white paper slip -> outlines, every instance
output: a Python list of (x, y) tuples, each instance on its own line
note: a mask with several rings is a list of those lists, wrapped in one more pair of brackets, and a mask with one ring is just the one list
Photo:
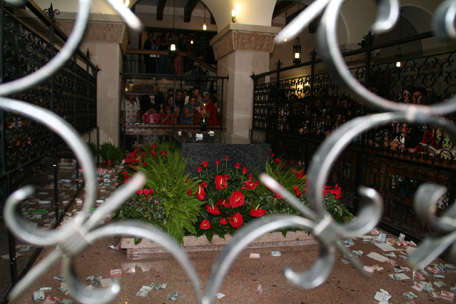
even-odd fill
[(220, 299), (224, 297), (225, 295), (225, 294), (218, 292), (216, 295), (217, 298)]
[(396, 248), (395, 248), (389, 244), (387, 243), (376, 243), (375, 245), (384, 251), (396, 251)]
[(389, 258), (386, 257), (377, 253), (373, 252), (370, 253), (366, 256), (369, 257), (380, 262), (384, 262), (388, 260)]
[(406, 280), (411, 278), (409, 277), (403, 273), (396, 273), (394, 274), (390, 274), (389, 276), (394, 279), (394, 276), (396, 276), (396, 277), (401, 279), (402, 280)]
[(250, 256), (251, 259), (259, 259), (260, 258), (260, 254), (258, 253), (251, 253)]
[(107, 278), (105, 279), (101, 279), (100, 282), (103, 288), (110, 286), (112, 286), (113, 282), (112, 282), (111, 278)]

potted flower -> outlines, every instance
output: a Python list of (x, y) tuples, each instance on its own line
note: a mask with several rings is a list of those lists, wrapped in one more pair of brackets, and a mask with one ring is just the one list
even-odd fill
[(99, 152), (101, 156), (105, 161), (108, 166), (111, 166), (113, 161), (118, 161), (123, 159), (124, 155), (123, 150), (119, 147), (117, 147), (113, 144), (109, 142), (104, 142), (106, 143), (101, 144), (99, 150)]

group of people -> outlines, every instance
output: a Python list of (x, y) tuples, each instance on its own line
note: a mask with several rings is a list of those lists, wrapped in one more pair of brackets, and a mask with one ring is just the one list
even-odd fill
[(166, 92), (166, 99), (158, 86), (156, 87), (154, 96), (144, 95), (138, 100), (134, 94), (128, 94), (127, 99), (122, 102), (122, 121), (128, 123), (161, 124), (174, 124), (199, 125), (201, 122), (201, 113), (204, 112), (204, 116), (208, 125), (219, 125), (219, 110), (217, 104), (217, 97), (215, 93), (212, 94), (206, 91), (201, 94), (199, 86), (194, 86), (191, 92), (180, 89), (175, 90), (176, 94), (174, 97), (174, 90), (170, 88)]

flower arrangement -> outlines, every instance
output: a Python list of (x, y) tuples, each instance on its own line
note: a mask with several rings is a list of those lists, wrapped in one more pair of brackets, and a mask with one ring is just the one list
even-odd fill
[[(184, 234), (192, 234), (198, 236), (205, 234), (208, 240), (212, 240), (214, 233), (223, 238), (228, 233), (232, 234), (252, 220), (265, 215), (275, 213), (298, 214), (279, 194), (275, 193), (257, 180), (258, 172), (251, 172), (239, 163), (235, 163), (235, 170), (228, 170), (228, 164), (230, 157), (226, 156), (224, 160), (213, 162), (216, 167), (215, 173), (209, 174), (209, 161), (203, 161), (197, 169), (200, 178), (191, 178), (184, 174), (186, 166), (186, 160), (182, 160), (180, 153), (174, 146), (165, 145), (153, 145), (130, 153), (125, 161), (125, 169), (120, 180), (127, 182), (136, 170), (146, 174), (147, 178), (145, 188), (141, 189), (113, 215), (113, 219), (122, 219), (133, 218), (162, 228), (182, 243)], [(285, 188), (296, 196), (303, 204), (307, 204), (306, 174), (303, 170), (287, 169), (285, 162), (271, 155), (271, 160), (266, 165), (266, 173), (273, 177)], [(329, 186), (325, 187), (325, 207), (336, 221), (345, 222), (351, 220), (353, 216), (339, 200), (341, 193), (341, 189), (337, 184), (333, 189)]]

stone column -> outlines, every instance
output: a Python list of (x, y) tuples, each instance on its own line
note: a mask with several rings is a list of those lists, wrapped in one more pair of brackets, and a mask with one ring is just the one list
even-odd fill
[(223, 107), (223, 125), (226, 129), (227, 133), (242, 137), (248, 138), (250, 129), (252, 128), (253, 104), (253, 81), (250, 76), (253, 74), (259, 74), (269, 70), (269, 54), (273, 51), (274, 43), (274, 39), (280, 28), (261, 26), (230, 23), (210, 41), (214, 51), (215, 59), (218, 61), (217, 66), (219, 76), (228, 76), (223, 98), (224, 102)]

